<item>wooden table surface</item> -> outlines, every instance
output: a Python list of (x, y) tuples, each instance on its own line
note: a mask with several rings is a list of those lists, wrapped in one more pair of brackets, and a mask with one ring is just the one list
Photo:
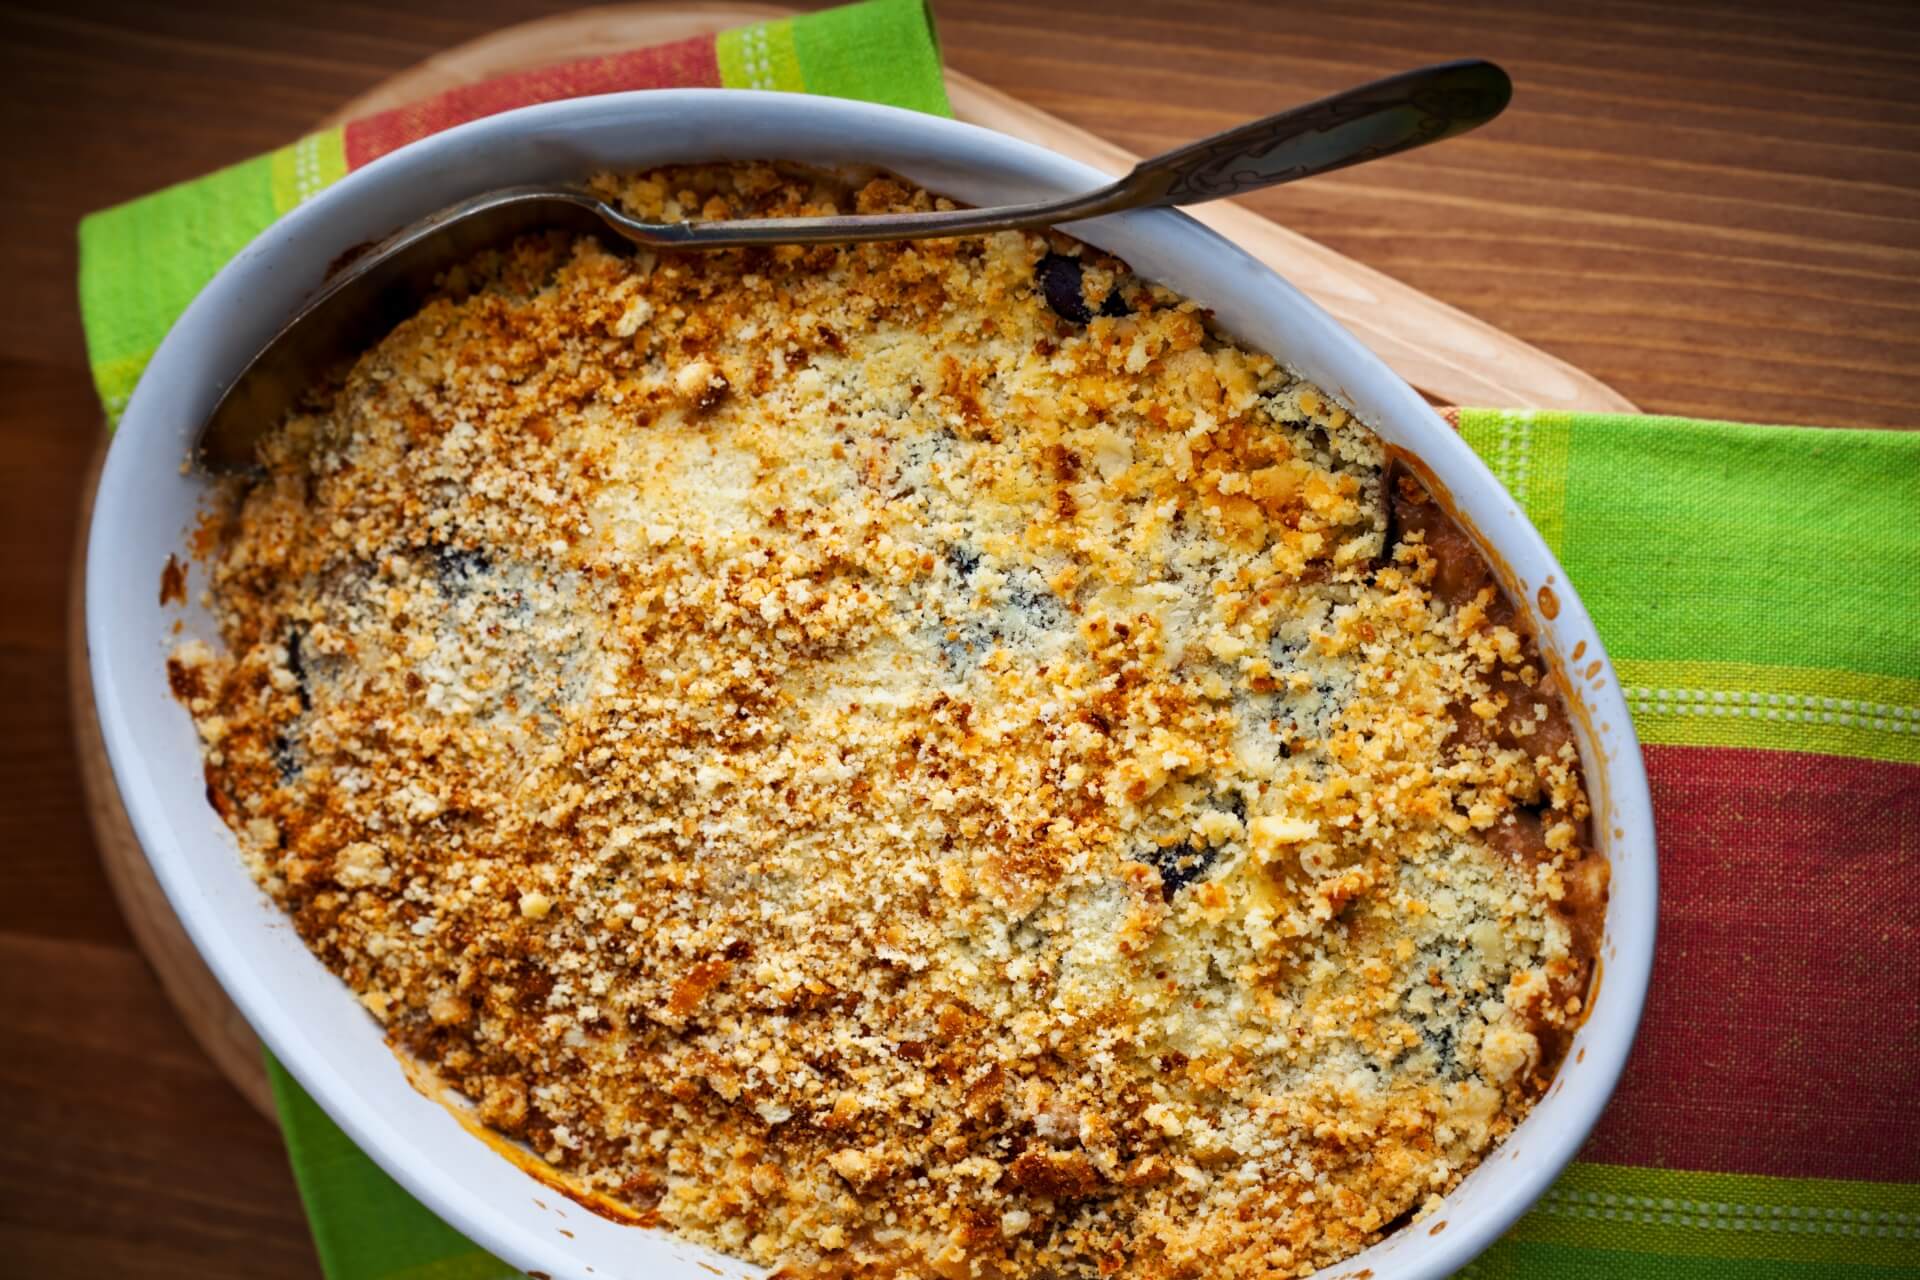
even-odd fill
[[(1920, 10), (1906, 3), (1679, 4), (1553, 5), (1496, 0), (1157, 6), (1113, 0), (935, 0), (950, 64), (1139, 151), (1151, 151), (1281, 104), (1423, 61), (1471, 53), (1501, 60), (1520, 86), (1508, 117), (1464, 141), (1255, 199), (1261, 211), (1589, 369), (1650, 411), (1858, 427), (1911, 427), (1920, 418)], [(75, 305), (75, 220), (85, 212), (277, 146), (380, 79), (451, 44), (556, 9), (527, 0), (166, 5), (74, 1), (0, 10), (0, 129), (10, 156), (0, 215), (0, 273), (11, 299), (0, 311), (0, 529), (0, 678), (10, 690), (0, 753), (0, 1271), (33, 1276), (311, 1277), (318, 1272), (276, 1133), (228, 1087), (179, 1026), (116, 913), (92, 849), (74, 765), (63, 672), (65, 596), (79, 485), (98, 433)]]

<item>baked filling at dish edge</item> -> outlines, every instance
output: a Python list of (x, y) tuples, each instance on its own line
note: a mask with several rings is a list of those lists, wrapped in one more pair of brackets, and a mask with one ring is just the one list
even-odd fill
[[(1212, 329), (1205, 311), (1063, 235), (1010, 233), (951, 241), (654, 255), (545, 235), (481, 257), (266, 439), (259, 473), (224, 490), (196, 537), (219, 643), (181, 643), (168, 670), (203, 739), (208, 791), (257, 879), (402, 1050), (472, 1098), (485, 1122), (665, 1228), (796, 1276), (1237, 1277), (1300, 1275), (1350, 1256), (1434, 1202), (1519, 1121), (1549, 1081), (1584, 1005), (1607, 892), (1562, 692), (1477, 549), (1379, 440), (1322, 391)], [(594, 180), (642, 216), (719, 218), (939, 207), (944, 202), (885, 176), (855, 186), (768, 165), (708, 165)]]

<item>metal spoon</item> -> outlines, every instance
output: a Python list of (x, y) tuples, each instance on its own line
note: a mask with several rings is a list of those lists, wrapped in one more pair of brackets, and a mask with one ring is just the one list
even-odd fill
[(1511, 79), (1493, 63), (1466, 59), (1403, 73), (1228, 130), (1143, 161), (1118, 181), (1083, 194), (1020, 205), (903, 214), (663, 223), (638, 221), (582, 189), (564, 186), (519, 186), (484, 193), (439, 211), (360, 253), (337, 272), (247, 366), (225, 393), (199, 435), (198, 456), (213, 471), (246, 467), (255, 461), (255, 446), (327, 370), (372, 345), (422, 304), (443, 272), (475, 253), (533, 229), (571, 229), (618, 236), (654, 248), (690, 250), (773, 244), (844, 243), (968, 235), (1065, 223), (1134, 208), (1198, 203), (1312, 176), (1456, 136), (1494, 119), (1511, 100)]

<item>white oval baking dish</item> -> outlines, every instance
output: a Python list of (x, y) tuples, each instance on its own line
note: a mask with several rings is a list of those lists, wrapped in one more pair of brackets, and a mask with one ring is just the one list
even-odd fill
[[(223, 386), (315, 287), (339, 254), (462, 197), (507, 184), (579, 177), (595, 169), (723, 159), (788, 159), (825, 167), (880, 166), (970, 204), (1002, 203), (1061, 194), (1106, 180), (1090, 168), (1017, 140), (949, 120), (838, 99), (719, 90), (618, 94), (538, 106), (478, 121), (406, 147), (354, 173), (274, 224), (211, 282), (167, 336), (130, 401), (105, 465), (90, 533), (85, 595), (94, 694), (113, 767), (133, 825), (170, 899), (215, 974), (276, 1055), (355, 1141), (412, 1193), (473, 1240), (519, 1268), (569, 1280), (757, 1274), (754, 1269), (660, 1233), (605, 1220), (560, 1199), (411, 1087), (373, 1019), (313, 957), (244, 870), (229, 834), (206, 800), (193, 725), (169, 693), (163, 665), (176, 612), (157, 603), (156, 585), (167, 554), (182, 552), (203, 488), (180, 464)], [(1633, 1040), (1651, 967), (1656, 908), (1655, 846), (1646, 778), (1620, 689), (1581, 600), (1513, 499), (1423, 400), (1320, 309), (1260, 263), (1181, 213), (1153, 209), (1076, 225), (1073, 232), (1213, 310), (1223, 327), (1335, 393), (1390, 444), (1417, 456), (1482, 542), (1570, 684), (1595, 810), (1594, 831), (1614, 873), (1597, 998), (1553, 1087), (1520, 1128), (1451, 1194), (1442, 1213), (1333, 1269), (1383, 1280), (1429, 1280), (1448, 1275), (1493, 1241), (1539, 1196), (1584, 1139), (1610, 1095)], [(1545, 585), (1559, 602), (1554, 618), (1542, 617), (1535, 599)]]

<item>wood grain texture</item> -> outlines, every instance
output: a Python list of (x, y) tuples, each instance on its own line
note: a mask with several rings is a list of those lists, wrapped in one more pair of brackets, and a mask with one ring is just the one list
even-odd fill
[[(949, 64), (1136, 152), (1151, 151), (1285, 102), (1425, 60), (1471, 53), (1503, 61), (1521, 86), (1512, 111), (1492, 128), (1445, 147), (1254, 197), (1254, 209), (1593, 372), (1650, 411), (1848, 426), (1908, 427), (1920, 418), (1920, 11), (1906, 3), (1557, 5), (1498, 0), (1154, 6), (1087, 0), (936, 0)], [(312, 1277), (317, 1272), (276, 1138), (182, 1031), (115, 909), (94, 851), (76, 772), (64, 677), (66, 563), (98, 415), (85, 370), (73, 292), (75, 222), (82, 213), (273, 147), (434, 51), (569, 6), (512, 0), (172, 5), (74, 0), (57, 8), (0, 9), (0, 125), (10, 144), (0, 249), (10, 299), (0, 313), (1, 667), (10, 695), (0, 736), (0, 845), (7, 853), (0, 907), (0, 1042), (8, 1045), (0, 1129), (0, 1270), (42, 1276)]]

